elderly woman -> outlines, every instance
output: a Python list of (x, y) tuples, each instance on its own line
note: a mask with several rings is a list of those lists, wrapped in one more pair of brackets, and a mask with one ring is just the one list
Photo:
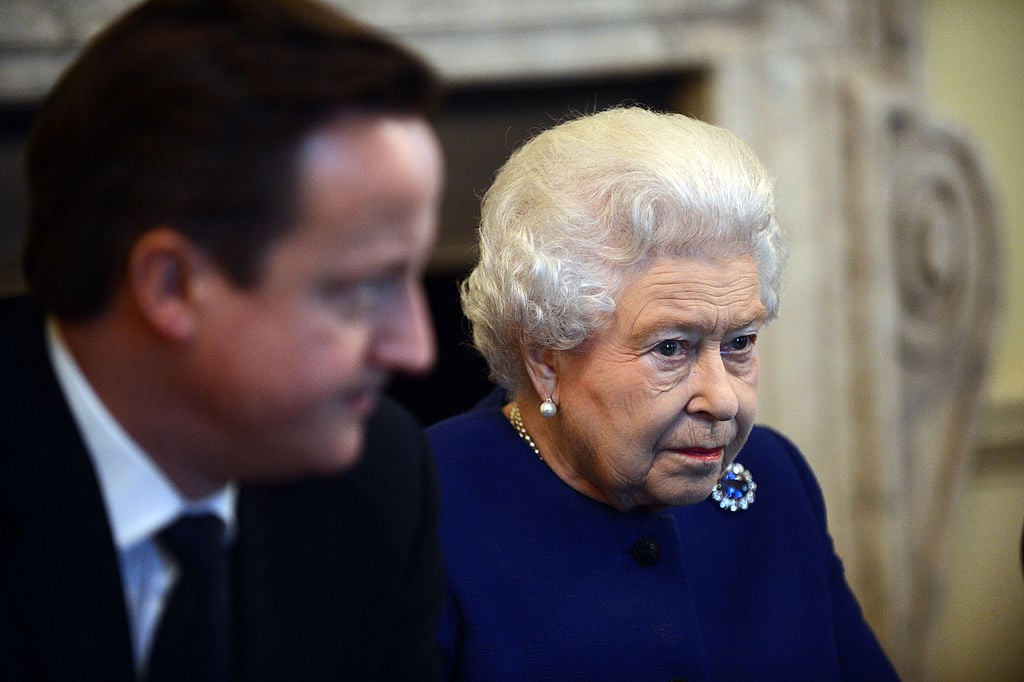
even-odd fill
[(754, 426), (759, 368), (756, 339), (777, 313), (783, 250), (769, 176), (745, 145), (730, 132), (680, 115), (621, 108), (569, 121), (537, 136), (508, 159), (483, 201), (479, 262), (462, 288), (463, 305), (476, 343), (502, 390), (473, 410), (428, 430), (440, 470), (443, 499), (442, 538), (447, 554), (449, 596), (439, 633), (453, 680), (779, 680), (893, 679), (896, 675), (860, 612), (829, 538), (821, 493), (805, 460), (790, 442), (767, 428)]

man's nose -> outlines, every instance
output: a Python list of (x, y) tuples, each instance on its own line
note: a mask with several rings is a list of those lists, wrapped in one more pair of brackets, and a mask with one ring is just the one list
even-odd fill
[(436, 360), (436, 342), (430, 314), (422, 284), (417, 280), (405, 282), (398, 294), (383, 310), (378, 311), (377, 337), (374, 342), (372, 352), (377, 364), (388, 371), (409, 374), (422, 374), (432, 368)]

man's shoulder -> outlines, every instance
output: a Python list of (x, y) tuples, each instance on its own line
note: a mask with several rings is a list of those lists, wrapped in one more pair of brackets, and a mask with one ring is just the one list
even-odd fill
[(33, 304), (27, 296), (13, 296), (15, 297), (0, 298), (0, 344), (10, 344), (15, 338), (23, 336), (25, 332), (37, 327), (41, 328), (44, 318), (44, 314), (42, 310)]
[(367, 445), (375, 445), (379, 443), (385, 443), (395, 440), (405, 441), (422, 439), (422, 431), (417, 420), (406, 408), (390, 397), (385, 395), (380, 397), (377, 407), (370, 417), (367, 424)]
[(422, 432), (417, 421), (409, 411), (388, 397), (382, 397), (376, 409), (367, 421), (365, 443), (359, 461), (349, 469), (335, 473), (315, 475), (291, 481), (243, 486), (251, 494), (286, 499), (297, 505), (327, 505), (340, 507), (366, 504), (389, 503), (394, 500), (418, 500), (433, 477), (432, 461)]
[(5, 438), (9, 441), (19, 433), (29, 433), (32, 439), (39, 435), (43, 422), (52, 425), (51, 419), (67, 417), (70, 424), (70, 413), (66, 413), (47, 353), (45, 337), (45, 313), (24, 297), (0, 299), (0, 424), (4, 428)]
[(242, 484), (238, 504), (240, 526), (248, 537), (271, 537), (289, 546), (317, 552), (316, 546), (382, 546), (398, 551), (413, 545), (423, 528), (425, 515), (433, 514), (438, 501), (432, 460), (416, 421), (409, 412), (385, 398), (368, 422), (366, 447), (359, 461), (350, 469), (334, 473), (308, 476), (297, 480)]
[(429, 463), (430, 457), (424, 433), (417, 419), (406, 408), (387, 396), (382, 396), (376, 409), (367, 422), (366, 437), (363, 454), (352, 473), (387, 478), (417, 476)]

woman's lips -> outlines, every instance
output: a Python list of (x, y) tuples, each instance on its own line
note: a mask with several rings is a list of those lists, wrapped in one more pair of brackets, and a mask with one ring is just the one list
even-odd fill
[(723, 448), (683, 448), (681, 449), (675, 449), (672, 451), (684, 457), (706, 461), (712, 461), (720, 459), (723, 454)]

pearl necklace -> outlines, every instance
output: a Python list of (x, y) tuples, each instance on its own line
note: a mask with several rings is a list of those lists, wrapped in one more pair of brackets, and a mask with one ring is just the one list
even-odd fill
[(544, 459), (535, 443), (526, 430), (522, 420), (522, 416), (518, 407), (517, 403), (512, 403), (509, 416), (509, 420), (518, 434), (528, 445), (542, 462)]

